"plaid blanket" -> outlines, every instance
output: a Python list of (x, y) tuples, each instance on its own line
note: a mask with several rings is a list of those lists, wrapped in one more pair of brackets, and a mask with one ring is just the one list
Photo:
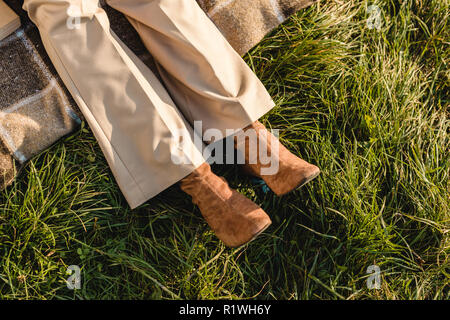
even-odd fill
[[(10, 36), (0, 42), (0, 190), (10, 184), (20, 169), (29, 159), (47, 148), (62, 137), (74, 131), (81, 122), (82, 115), (54, 69), (41, 43), (38, 31), (21, 8), (22, 0), (4, 0), (21, 17), (22, 27)], [(311, 4), (316, 0), (196, 0), (239, 54), (244, 54), (255, 45), (270, 31), (298, 10)], [(151, 56), (142, 44), (137, 34), (122, 14), (107, 6), (102, 0), (101, 4), (105, 9), (111, 21), (111, 27), (130, 49), (151, 68), (157, 73)]]

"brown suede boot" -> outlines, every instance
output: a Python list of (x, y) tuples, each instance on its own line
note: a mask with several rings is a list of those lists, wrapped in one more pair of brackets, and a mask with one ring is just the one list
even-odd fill
[[(244, 154), (245, 159), (244, 170), (250, 174), (262, 178), (273, 192), (279, 196), (286, 194), (304, 185), (319, 175), (320, 171), (318, 167), (303, 160), (293, 154), (279, 142), (277, 138), (264, 127), (258, 120), (243, 129), (243, 132), (248, 134), (251, 137), (251, 128), (256, 136), (257, 146), (262, 141), (265, 145), (267, 149), (266, 153), (273, 159), (278, 158), (278, 171), (270, 174), (262, 174), (264, 168), (268, 168), (271, 164), (261, 164), (257, 150), (259, 147), (252, 146), (252, 152), (250, 152), (249, 142), (245, 142), (253, 139), (249, 138), (238, 140), (235, 138), (235, 147)], [(273, 143), (277, 143), (276, 147)]]
[(255, 238), (268, 227), (271, 223), (269, 216), (256, 204), (249, 199), (229, 187), (226, 181), (223, 177), (216, 176), (211, 170), (209, 164), (205, 163), (185, 178), (181, 180), (181, 189), (188, 194), (192, 196), (192, 202), (198, 206), (203, 216), (218, 238), (224, 242), (224, 244), (230, 247), (238, 247), (249, 242)]

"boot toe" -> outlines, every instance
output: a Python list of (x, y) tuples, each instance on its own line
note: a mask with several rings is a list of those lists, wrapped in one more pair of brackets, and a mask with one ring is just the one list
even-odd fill
[(232, 209), (226, 213), (230, 216), (230, 219), (225, 219), (230, 223), (222, 229), (221, 235), (217, 234), (217, 235), (228, 247), (238, 247), (248, 243), (253, 240), (270, 226), (272, 222), (270, 218), (265, 211), (252, 201), (233, 189), (233, 195), (230, 201)]
[(302, 166), (297, 169), (292, 169), (290, 173), (275, 186), (271, 189), (279, 196), (285, 195), (289, 193), (302, 187), (317, 177), (320, 173), (320, 169), (314, 165), (310, 164), (307, 166)]

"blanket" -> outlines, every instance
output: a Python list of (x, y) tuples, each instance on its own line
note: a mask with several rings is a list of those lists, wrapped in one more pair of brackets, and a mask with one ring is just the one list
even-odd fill
[[(75, 131), (81, 123), (83, 117), (52, 65), (41, 42), (38, 30), (28, 18), (26, 12), (21, 9), (22, 0), (4, 0), (21, 17), (22, 27), (0, 42), (0, 189), (4, 188), (13, 181), (15, 177), (27, 161), (49, 147), (59, 139)], [(297, 11), (312, 4), (315, 0), (197, 0), (200, 6), (215, 24), (238, 53), (243, 55), (260, 42), (263, 37)], [(141, 42), (137, 34), (122, 14), (109, 7), (102, 0), (100, 3), (107, 13), (113, 30), (135, 54), (157, 74), (153, 59)]]

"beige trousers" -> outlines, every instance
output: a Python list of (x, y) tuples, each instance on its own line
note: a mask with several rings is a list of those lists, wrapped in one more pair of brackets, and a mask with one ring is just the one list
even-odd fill
[[(84, 115), (104, 154), (119, 186), (131, 208), (136, 207), (186, 176), (205, 161), (200, 149), (194, 145), (194, 134), (193, 121), (202, 121), (203, 130), (216, 128), (226, 136), (225, 129), (241, 129), (259, 118), (273, 107), (274, 103), (261, 82), (229, 44), (212, 22), (194, 0), (108, 0), (108, 4), (125, 14), (137, 31), (146, 47), (156, 60), (164, 85), (157, 78), (118, 38), (111, 30), (107, 16), (96, 0), (24, 0), (23, 7), (39, 29), (44, 46), (57, 71)], [(172, 161), (180, 152), (179, 130), (188, 131), (188, 139), (184, 138), (182, 152), (190, 161), (179, 163)]]

